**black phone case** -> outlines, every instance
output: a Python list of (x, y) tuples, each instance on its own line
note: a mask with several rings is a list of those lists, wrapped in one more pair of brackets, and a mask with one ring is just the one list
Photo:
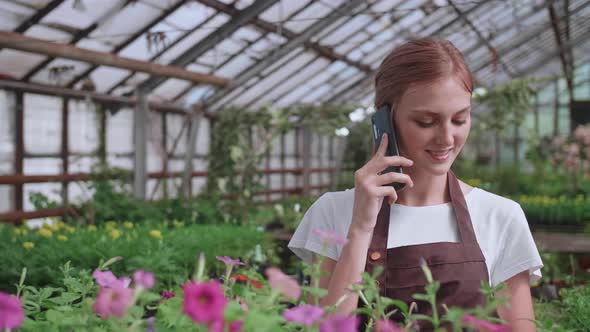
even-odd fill
[[(382, 134), (387, 132), (389, 142), (386, 153), (386, 156), (399, 156), (399, 150), (397, 142), (397, 136), (393, 124), (390, 105), (386, 104), (377, 109), (379, 110), (373, 114), (371, 118), (376, 150), (380, 146)], [(391, 166), (380, 172), (383, 174), (390, 172), (394, 172), (403, 173), (402, 167), (396, 166)], [(394, 182), (389, 184), (393, 186), (396, 191), (405, 187), (405, 183)]]

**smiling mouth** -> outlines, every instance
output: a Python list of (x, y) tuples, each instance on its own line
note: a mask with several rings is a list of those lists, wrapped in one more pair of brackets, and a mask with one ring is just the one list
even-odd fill
[(451, 149), (446, 149), (444, 150), (426, 150), (431, 157), (433, 159), (437, 161), (443, 161), (447, 159), (449, 155), (449, 153), (453, 150)]

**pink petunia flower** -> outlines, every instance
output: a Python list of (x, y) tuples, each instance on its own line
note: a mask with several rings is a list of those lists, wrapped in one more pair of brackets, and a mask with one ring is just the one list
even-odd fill
[(311, 305), (299, 305), (301, 306), (294, 307), (283, 312), (283, 316), (287, 321), (300, 323), (306, 326), (311, 326), (319, 320), (323, 316), (324, 312), (322, 308)]
[(111, 287), (104, 287), (100, 289), (93, 307), (94, 311), (102, 318), (107, 318), (111, 316), (115, 316), (120, 317), (124, 316), (127, 310), (132, 305), (133, 290), (129, 288), (124, 287), (123, 284), (114, 283)]
[(348, 316), (336, 314), (331, 316), (325, 320), (321, 322), (320, 327), (320, 332), (356, 332), (358, 328), (359, 321), (357, 316)]
[(314, 229), (313, 232), (314, 234), (319, 236), (321, 242), (330, 245), (334, 244), (342, 246), (346, 244), (348, 240), (336, 232), (332, 230), (328, 230)]
[(239, 260), (241, 259), (232, 259), (231, 257), (227, 256), (216, 256), (216, 259), (226, 264), (227, 265), (233, 266), (238, 265), (245, 265), (244, 263)]
[(478, 331), (485, 332), (511, 332), (512, 330), (510, 326), (502, 324), (497, 324), (489, 322), (485, 320), (479, 319), (474, 316), (469, 314), (465, 314), (462, 319), (463, 323), (464, 323), (473, 327)]
[(92, 275), (99, 286), (108, 288), (116, 286), (121, 286), (127, 288), (131, 282), (131, 279), (128, 277), (123, 277), (118, 279), (110, 270), (105, 271), (101, 271), (97, 269), (93, 273)]
[(405, 329), (404, 329), (400, 327), (390, 320), (385, 319), (381, 319), (376, 322), (375, 328), (375, 332), (405, 332)]
[(285, 274), (278, 268), (271, 267), (266, 269), (266, 274), (271, 288), (279, 292), (287, 297), (297, 300), (301, 295), (301, 289), (299, 285), (296, 280), (289, 276)]
[(10, 294), (5, 293), (0, 291), (0, 329), (5, 330), (15, 329), (19, 327), (24, 319), (24, 312), (22, 308), (20, 299)]
[(144, 288), (145, 289), (149, 289), (153, 287), (155, 283), (155, 278), (153, 274), (149, 272), (147, 272), (143, 270), (138, 270), (134, 272), (134, 279), (133, 279), (136, 286), (140, 286)]
[(224, 296), (224, 293), (220, 283), (217, 281), (211, 281), (202, 283), (198, 283), (194, 281), (190, 281), (183, 285), (184, 299), (183, 308), (183, 312), (189, 316), (194, 321), (201, 324), (207, 324), (223, 317), (223, 312), (227, 302)]
[[(225, 328), (227, 322), (222, 319), (224, 318), (219, 318), (221, 319), (217, 319), (211, 323), (208, 327), (210, 331), (215, 332), (223, 332), (228, 330), (226, 329)], [(235, 320), (237, 321), (232, 321), (229, 326), (229, 332), (238, 332), (242, 331), (243, 324), (243, 320)]]

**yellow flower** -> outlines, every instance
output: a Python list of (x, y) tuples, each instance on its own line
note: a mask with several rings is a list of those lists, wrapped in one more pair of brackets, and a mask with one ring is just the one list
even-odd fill
[(149, 233), (150, 236), (157, 239), (162, 239), (162, 236), (160, 231), (158, 230), (151, 230)]
[(87, 227), (88, 231), (93, 232), (97, 230), (97, 227), (94, 225), (90, 225)]
[(57, 238), (59, 241), (66, 241), (68, 240), (67, 236), (63, 235), (58, 235)]
[(184, 222), (179, 221), (177, 220), (173, 220), (173, 224), (175, 228), (182, 228), (184, 226)]
[(22, 228), (21, 229), (21, 234), (23, 235), (27, 235), (28, 233), (28, 228), (24, 227)]
[(35, 246), (33, 242), (24, 242), (23, 245), (24, 248), (28, 250), (34, 248), (34, 246)]
[(106, 227), (107, 230), (111, 230), (116, 228), (117, 226), (117, 222), (113, 221), (109, 221), (105, 223)]
[(13, 231), (16, 235), (21, 235), (22, 233), (21, 229), (19, 228), (14, 228)]
[(41, 228), (38, 233), (40, 236), (48, 238), (52, 237), (52, 233), (53, 234), (51, 230), (45, 228)]
[(134, 226), (132, 222), (128, 221), (127, 221), (123, 223), (124, 228), (128, 229), (132, 229)]
[(110, 234), (110, 236), (114, 239), (116, 239), (121, 236), (121, 232), (117, 229), (111, 229)]
[(66, 226), (66, 228), (65, 228), (67, 232), (71, 233), (71, 234), (75, 232), (75, 228), (70, 226)]
[(62, 221), (60, 221), (57, 223), (57, 227), (60, 229), (61, 229), (66, 227), (66, 224)]

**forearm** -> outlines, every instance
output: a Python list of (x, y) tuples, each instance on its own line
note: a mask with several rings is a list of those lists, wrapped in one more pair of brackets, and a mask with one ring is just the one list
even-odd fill
[(348, 242), (343, 248), (341, 255), (335, 267), (328, 286), (328, 294), (322, 298), (320, 305), (325, 306), (334, 305), (343, 295), (347, 294), (347, 298), (338, 305), (338, 313), (345, 314), (350, 314), (353, 310), (357, 308), (358, 300), (358, 295), (348, 290), (352, 284), (361, 281), (361, 275), (365, 268), (366, 260), (366, 254), (371, 243), (372, 233), (352, 226), (356, 223), (353, 221), (347, 236)]

